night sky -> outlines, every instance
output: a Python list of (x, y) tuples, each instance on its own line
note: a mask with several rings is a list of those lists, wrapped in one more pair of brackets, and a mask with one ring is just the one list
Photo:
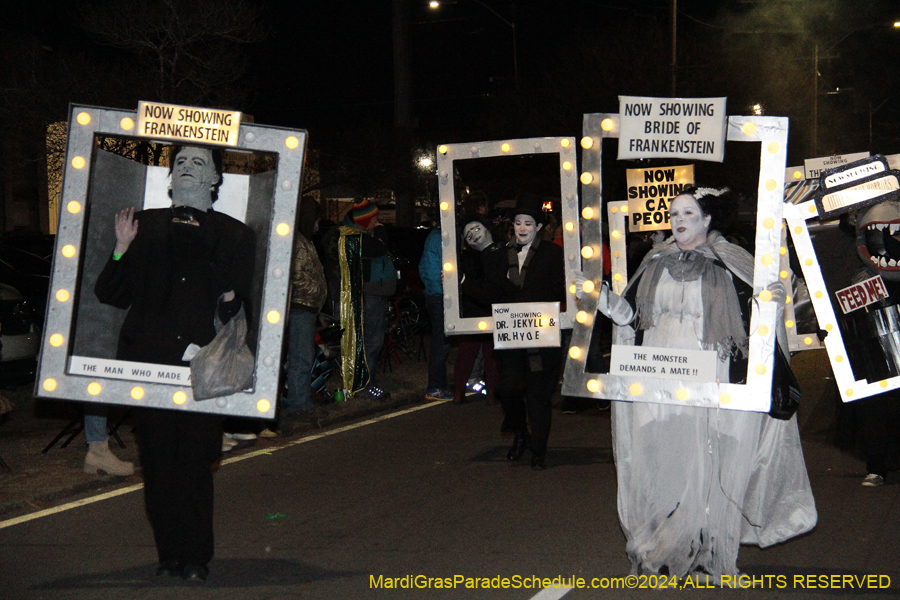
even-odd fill
[[(616, 95), (669, 95), (670, 0), (484, 0), (500, 17), (471, 0), (462, 0), (433, 11), (421, 0), (411, 2), (411, 69), (415, 136), (425, 144), (514, 136), (579, 135), (581, 113), (617, 111)], [(792, 117), (792, 160), (802, 160), (809, 146), (813, 44), (821, 44), (819, 113), (823, 153), (859, 151), (869, 140), (868, 117), (874, 117), (873, 150), (897, 153), (897, 113), (900, 108), (900, 74), (894, 57), (900, 44), (900, 34), (886, 25), (900, 16), (900, 6), (888, 0), (679, 0), (679, 89), (689, 95), (728, 95), (730, 114), (747, 114), (752, 103), (762, 102), (766, 113)], [(394, 113), (391, 1), (259, 0), (270, 35), (265, 41), (247, 48), (255, 84), (246, 106), (235, 107), (253, 115), (258, 123), (307, 128), (313, 145), (338, 131), (369, 126), (390, 127)], [(122, 51), (97, 45), (73, 25), (72, 15), (84, 1), (37, 0), (33, 2), (4, 2), (4, 28), (30, 33), (58, 52), (71, 48), (126, 62), (134, 59)], [(832, 112), (847, 114), (851, 140), (837, 140)], [(518, 84), (513, 78), (513, 31), (504, 20), (516, 22)]]

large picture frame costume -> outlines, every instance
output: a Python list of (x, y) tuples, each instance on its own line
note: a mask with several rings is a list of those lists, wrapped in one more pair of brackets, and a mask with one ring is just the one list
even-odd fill
[[(274, 418), (282, 360), (282, 343), (288, 306), (290, 273), (298, 196), (301, 184), (307, 138), (306, 131), (240, 122), (240, 113), (141, 102), (138, 112), (82, 105), (70, 105), (67, 151), (48, 305), (35, 393), (37, 397), (168, 409), (270, 419)], [(100, 304), (93, 291), (94, 284), (115, 243), (113, 216), (123, 208), (156, 208), (166, 206), (165, 171), (99, 149), (96, 140), (102, 136), (216, 148), (238, 153), (274, 157), (275, 169), (247, 175), (225, 173), (215, 209), (239, 219), (255, 232), (256, 242), (248, 340), (255, 349), (253, 387), (238, 393), (206, 401), (194, 401), (186, 367), (116, 362), (116, 342), (125, 311)], [(154, 108), (159, 114), (176, 112), (169, 122), (151, 118)], [(187, 115), (189, 123), (175, 123), (178, 114)]]
[[(566, 276), (566, 281), (573, 281), (574, 273), (580, 269), (580, 234), (578, 224), (578, 179), (576, 159), (575, 137), (545, 137), (468, 143), (444, 144), (437, 147), (437, 171), (439, 182), (439, 204), (441, 224), (444, 301), (444, 328), (447, 335), (491, 333), (495, 327), (491, 317), (462, 317), (460, 312), (459, 273), (457, 265), (458, 248), (457, 223), (457, 196), (454, 165), (456, 161), (484, 158), (559, 154), (559, 183)], [(565, 311), (560, 310), (560, 328), (567, 329), (573, 327), (576, 310), (574, 290), (566, 288), (567, 307)]]
[[(900, 376), (890, 377), (874, 381), (856, 378), (851, 364), (834, 305), (834, 294), (839, 290), (830, 288), (826, 281), (810, 230), (820, 225), (822, 218), (815, 200), (815, 192), (818, 185), (818, 179), (807, 179), (802, 167), (788, 168), (788, 175), (796, 180), (798, 188), (806, 188), (784, 205), (784, 218), (796, 252), (809, 292), (809, 299), (814, 309), (819, 328), (825, 332), (825, 337), (821, 342), (810, 336), (802, 336), (802, 346), (825, 348), (842, 402), (851, 402), (900, 388)], [(900, 168), (900, 154), (884, 157), (892, 169)], [(849, 261), (857, 261), (855, 252)]]
[[(773, 360), (776, 341), (777, 302), (762, 300), (753, 303), (749, 327), (749, 358), (746, 383), (738, 384), (664, 379), (635, 375), (624, 376), (587, 372), (586, 365), (597, 308), (603, 270), (601, 246), (604, 216), (602, 208), (602, 139), (619, 137), (620, 113), (595, 113), (584, 115), (582, 149), (582, 187), (583, 271), (588, 283), (577, 314), (563, 379), (563, 394), (614, 400), (676, 404), (748, 411), (769, 412), (771, 398)], [(782, 245), (782, 214), (789, 119), (781, 117), (749, 116), (728, 116), (726, 126), (726, 141), (760, 143), (760, 165), (758, 183), (753, 285), (753, 293), (756, 297), (771, 284), (779, 279), (780, 257), (786, 250)], [(607, 207), (610, 215), (610, 236), (612, 293), (621, 293), (626, 286), (624, 213), (628, 202), (610, 202)]]

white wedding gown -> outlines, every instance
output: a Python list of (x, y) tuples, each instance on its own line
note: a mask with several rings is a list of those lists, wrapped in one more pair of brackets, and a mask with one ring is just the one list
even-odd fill
[[(633, 573), (684, 575), (693, 572), (708, 573), (718, 581), (722, 575), (738, 575), (736, 563), (740, 542), (768, 546), (810, 530), (816, 523), (817, 516), (801, 448), (796, 416), (789, 421), (779, 421), (761, 413), (639, 402), (613, 402), (612, 415), (614, 448), (618, 482), (618, 509)], [(714, 350), (701, 347), (703, 320), (700, 280), (678, 283), (665, 270), (656, 288), (653, 327), (644, 332), (643, 346)], [(718, 380), (728, 382), (728, 360), (719, 360), (717, 372)]]

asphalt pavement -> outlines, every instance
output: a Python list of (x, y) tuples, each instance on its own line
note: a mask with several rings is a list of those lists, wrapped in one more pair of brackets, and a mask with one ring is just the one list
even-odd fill
[[(386, 405), (344, 403), (324, 424), (277, 438), (246, 443), (225, 458), (216, 475), (216, 551), (208, 583), (189, 589), (177, 578), (156, 578), (153, 538), (143, 512), (140, 478), (104, 478), (80, 473), (84, 438), (76, 438), (68, 448), (39, 452), (67, 420), (66, 406), (30, 408), (11, 390), (19, 409), (0, 428), (0, 454), (13, 470), (0, 478), (0, 598), (268, 598), (469, 598), (552, 599), (673, 597), (800, 598), (900, 596), (900, 574), (895, 541), (900, 533), (900, 485), (863, 489), (864, 466), (843, 426), (849, 413), (838, 404), (824, 353), (813, 350), (793, 359), (805, 395), (799, 416), (806, 460), (819, 514), (818, 526), (810, 533), (772, 548), (742, 547), (738, 565), (745, 577), (724, 589), (701, 580), (662, 590), (673, 582), (625, 580), (629, 568), (617, 516), (608, 411), (592, 409), (573, 415), (554, 410), (547, 471), (533, 472), (526, 461), (509, 466), (504, 458), (509, 441), (499, 438), (500, 409), (480, 401), (462, 405), (421, 402), (426, 363), (407, 360), (381, 381), (394, 395)], [(126, 418), (123, 440), (128, 448), (117, 452), (127, 458), (134, 441)]]

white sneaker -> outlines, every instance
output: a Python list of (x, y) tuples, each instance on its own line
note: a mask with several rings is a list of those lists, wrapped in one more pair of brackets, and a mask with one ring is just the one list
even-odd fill
[(257, 434), (247, 432), (249, 433), (224, 433), (225, 437), (234, 440), (244, 441), (248, 441), (257, 439)]
[(232, 450), (239, 443), (227, 437), (227, 433), (223, 438), (222, 448), (222, 452), (227, 452)]
[(862, 483), (862, 486), (867, 487), (879, 487), (885, 485), (885, 480), (883, 476), (871, 473), (867, 475)]

